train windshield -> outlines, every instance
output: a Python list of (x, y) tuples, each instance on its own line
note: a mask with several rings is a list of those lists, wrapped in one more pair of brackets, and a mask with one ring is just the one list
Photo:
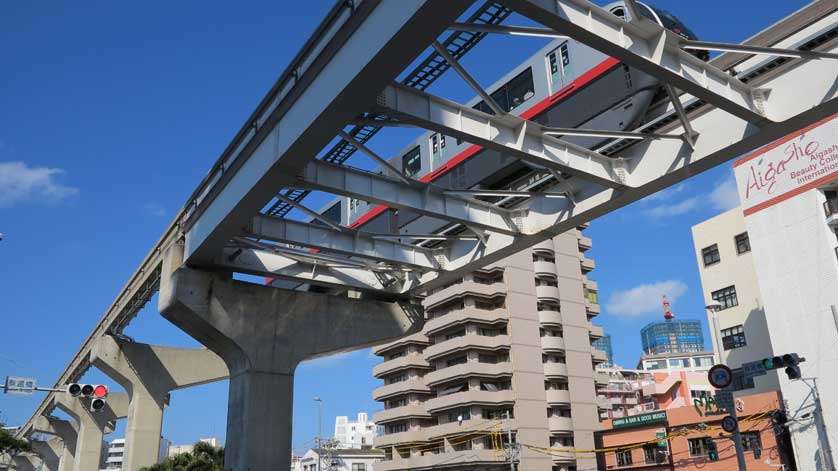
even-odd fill
[(689, 40), (696, 40), (698, 39), (694, 33), (688, 28), (676, 17), (669, 12), (661, 9), (653, 8), (660, 19), (664, 27)]

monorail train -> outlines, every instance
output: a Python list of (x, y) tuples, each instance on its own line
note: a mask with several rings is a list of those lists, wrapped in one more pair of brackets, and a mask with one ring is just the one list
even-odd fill
[[(614, 130), (630, 130), (641, 122), (653, 98), (661, 89), (659, 80), (573, 40), (559, 39), (548, 44), (489, 88), (491, 96), (505, 111), (550, 127)], [(436, 133), (426, 132), (403, 149), (388, 162), (409, 177), (448, 188), (465, 189), (472, 188), (480, 182), (480, 189), (532, 189), (533, 173), (538, 170), (514, 157)], [(387, 207), (349, 198), (336, 198), (320, 211), (324, 217), (337, 223), (371, 232), (425, 234), (442, 229), (447, 223), (403, 210), (394, 212)], [(696, 39), (693, 33), (671, 13), (638, 2), (641, 14), (687, 39)], [(564, 140), (593, 149), (605, 143), (609, 139), (573, 136)], [(628, 14), (623, 1), (618, 1), (603, 8), (624, 19)], [(477, 97), (467, 105), (491, 114), (488, 106)]]

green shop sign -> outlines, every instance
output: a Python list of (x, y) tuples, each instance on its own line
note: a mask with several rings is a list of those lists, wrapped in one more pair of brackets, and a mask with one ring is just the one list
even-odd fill
[(612, 428), (622, 428), (638, 426), (657, 423), (666, 422), (667, 418), (665, 411), (657, 411), (655, 412), (613, 419), (612, 424)]

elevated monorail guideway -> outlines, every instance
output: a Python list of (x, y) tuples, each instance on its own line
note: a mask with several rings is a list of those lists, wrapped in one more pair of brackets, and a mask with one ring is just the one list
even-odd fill
[[(359, 290), (381, 299), (407, 299), (630, 203), (838, 112), (837, 7), (832, 0), (816, 1), (746, 41), (744, 46), (697, 42), (670, 31), (642, 14), (643, 4), (627, 1), (628, 21), (585, 0), (504, 0), (479, 9), (477, 17), (462, 18), (473, 2), (467, 0), (405, 1), (356, 0), (337, 4), (258, 107), (120, 293), (58, 380), (57, 386), (78, 379), (88, 369), (91, 344), (106, 334), (119, 334), (158, 289), (164, 252), (173, 244), (184, 243), (184, 264), (201, 270), (248, 273), (326, 287), (334, 293)], [(487, 34), (530, 34), (568, 37), (606, 58), (610, 68), (620, 63), (659, 81), (668, 99), (655, 101), (638, 127), (573, 129), (544, 125), (536, 117), (511, 111), (515, 104), (497, 103), (459, 63), (451, 42), (439, 38), (450, 28)], [(363, 145), (380, 126), (416, 126), (519, 161), (545, 177), (525, 189), (444, 186), (425, 178), (415, 178), (399, 166), (373, 173), (342, 165), (353, 151), (372, 152)], [(312, 189), (408, 212), (433, 223), (426, 232), (387, 231), (340, 218), (336, 221), (305, 207), (301, 196)], [(473, 87), (485, 106), (467, 106), (429, 93), (425, 85), (450, 66)], [(427, 49), (434, 59), (424, 62), (416, 83), (395, 84), (397, 76)], [(512, 10), (543, 25), (539, 29), (500, 25)], [(320, 160), (314, 157), (340, 134), (355, 141), (326, 154), (336, 157)], [(707, 63), (693, 54), (700, 48), (729, 51)], [(295, 207), (310, 215), (310, 222), (280, 218)], [(54, 406), (50, 394), (32, 417), (43, 416)], [(27, 436), (32, 430), (32, 419), (18, 433)], [(603, 141), (592, 148), (579, 142)], [(458, 50), (466, 51), (474, 45), (461, 43)]]

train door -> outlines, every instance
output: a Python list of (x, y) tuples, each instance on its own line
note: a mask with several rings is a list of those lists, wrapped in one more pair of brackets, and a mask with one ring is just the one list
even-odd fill
[(567, 41), (555, 49), (549, 52), (546, 56), (550, 78), (550, 92), (554, 93), (572, 82), (575, 78), (572, 69)]

